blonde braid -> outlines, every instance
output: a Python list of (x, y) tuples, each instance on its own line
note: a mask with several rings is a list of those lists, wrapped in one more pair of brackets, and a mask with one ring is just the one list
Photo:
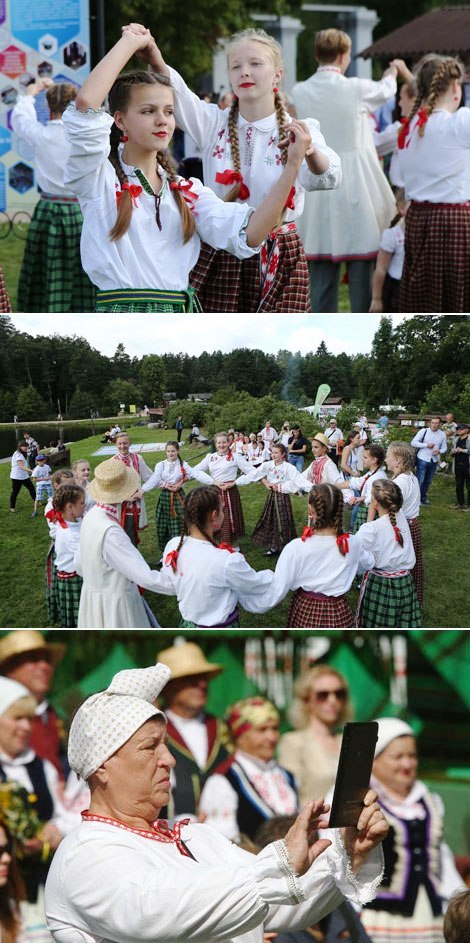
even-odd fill
[[(235, 172), (240, 173), (241, 169), (240, 146), (239, 144), (238, 125), (239, 103), (238, 98), (234, 97), (230, 109), (228, 121), (228, 133), (230, 145), (233, 168)], [(224, 198), (225, 202), (232, 202), (236, 201), (239, 195), (241, 187), (241, 182), (236, 182)]]
[[(274, 99), (275, 109), (278, 131), (278, 137), (280, 141), (287, 137), (288, 129), (287, 115), (282, 98), (279, 92), (274, 92)], [(282, 164), (285, 165), (287, 158), (287, 145), (281, 149), (281, 154)]]
[[(181, 217), (183, 234), (183, 243), (186, 244), (192, 237), (196, 230), (196, 226), (194, 217), (180, 190), (174, 189), (172, 192)], [(177, 177), (174, 164), (169, 155), (161, 152), (157, 152), (157, 162), (163, 169), (167, 173), (170, 183), (175, 182)]]

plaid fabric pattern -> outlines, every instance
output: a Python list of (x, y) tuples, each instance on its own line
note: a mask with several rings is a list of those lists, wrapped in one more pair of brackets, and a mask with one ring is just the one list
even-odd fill
[(361, 525), (367, 522), (368, 511), (368, 507), (364, 505), (359, 505), (359, 506), (355, 520), (351, 527), (351, 533), (355, 534)]
[(260, 257), (256, 256), (242, 261), (224, 250), (216, 251), (206, 244), (202, 245), (198, 262), (192, 272), (190, 282), (197, 292), (204, 311), (211, 312), (311, 313), (308, 265), (300, 238), (296, 231), (278, 235), (279, 262), (274, 282), (261, 305)]
[(260, 516), (255, 526), (252, 537), (254, 543), (269, 548), (279, 550), (297, 536), (290, 498), (289, 494), (278, 492), (270, 491)]
[(324, 628), (349, 628), (354, 627), (354, 615), (349, 605), (344, 597), (329, 597), (322, 599), (315, 599), (302, 589), (298, 589), (293, 595), (291, 600), (287, 618), (287, 627)]
[(124, 289), (113, 291), (97, 291), (96, 312), (119, 313), (184, 313), (203, 312), (196, 293), (189, 287), (186, 291), (162, 291), (150, 289)]
[(6, 287), (4, 278), (3, 270), (0, 265), (0, 313), (11, 313), (11, 306), (10, 301)]
[[(156, 509), (156, 527), (158, 543), (162, 552), (170, 539), (182, 534), (184, 515), (183, 510), (185, 494), (182, 488), (176, 492), (171, 492), (167, 490), (162, 490)], [(173, 505), (173, 513), (171, 513), (171, 505)]]
[(57, 620), (62, 628), (73, 628), (77, 627), (79, 604), (83, 580), (77, 573), (76, 575), (66, 579), (61, 578), (57, 576), (57, 594), (58, 616)]
[(380, 628), (421, 628), (421, 618), (419, 605), (413, 581), (410, 574), (401, 577), (389, 578), (369, 572), (363, 577), (366, 581), (365, 589), (361, 603), (357, 613), (357, 627)]
[(59, 621), (59, 614), (57, 594), (57, 571), (55, 565), (55, 549), (53, 541), (50, 546), (46, 557), (45, 570), (45, 591), (47, 612), (51, 623), (55, 623)]
[(411, 573), (415, 587), (420, 607), (423, 605), (424, 593), (424, 567), (422, 543), (422, 536), (419, 518), (415, 518), (408, 521), (410, 529), (413, 546), (416, 558), (416, 563)]
[(245, 526), (239, 490), (236, 485), (226, 491), (221, 491), (224, 511), (224, 520), (220, 530), (214, 533), (214, 539), (218, 542), (230, 542), (239, 537), (244, 536), (245, 532)]
[(81, 267), (80, 246), (82, 219), (80, 208), (77, 203), (65, 204), (41, 199), (36, 206), (28, 232), (18, 289), (18, 310), (22, 312), (63, 312), (93, 312), (95, 308), (95, 288)]
[(36, 498), (39, 503), (44, 499), (44, 497), (48, 498), (52, 497), (52, 483), (49, 481), (42, 481), (39, 479), (36, 484)]
[(412, 201), (406, 216), (405, 257), (401, 282), (399, 310), (403, 312), (433, 313), (438, 312), (470, 312), (470, 280), (468, 276), (470, 268), (470, 204), (442, 204), (420, 203)]

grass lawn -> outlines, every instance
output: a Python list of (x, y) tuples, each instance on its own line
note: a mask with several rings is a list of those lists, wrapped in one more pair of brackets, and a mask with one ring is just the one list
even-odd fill
[[(465, 513), (447, 509), (455, 500), (453, 475), (437, 473), (430, 494), (432, 503), (421, 515), (424, 547), (426, 594), (423, 616), (423, 628), (465, 628), (468, 624), (468, 540), (470, 517)], [(20, 491), (15, 516), (9, 512), (10, 464), (0, 464), (0, 511), (3, 521), (3, 538), (1, 548), (0, 623), (1, 628), (49, 627), (44, 596), (44, 563), (49, 543), (47, 528), (41, 512), (36, 520), (31, 518), (32, 502), (25, 488)], [(258, 570), (275, 566), (274, 562), (264, 556), (264, 551), (251, 543), (250, 536), (265, 500), (266, 490), (260, 485), (255, 484), (240, 489), (245, 518), (247, 536), (241, 540), (241, 547), (249, 563)], [(154, 490), (145, 498), (150, 524), (142, 534), (139, 548), (150, 565), (155, 565), (160, 558), (154, 523), (155, 506), (160, 491)], [(285, 628), (289, 596), (276, 609), (260, 616), (242, 612), (241, 626), (245, 628)], [(175, 599), (146, 592), (146, 598), (162, 627), (173, 628), (179, 625), (179, 613)], [(103, 459), (91, 456), (100, 446), (100, 435), (71, 444), (72, 460), (86, 457), (94, 468)], [(131, 434), (134, 442), (165, 441), (176, 436), (172, 430), (150, 430), (146, 427), (137, 427)], [(307, 497), (292, 496), (292, 503), (299, 535), (306, 520)], [(206, 452), (199, 447), (183, 448), (180, 454), (191, 464), (196, 464)], [(164, 457), (163, 453), (147, 453), (146, 460), (150, 467)], [(349, 595), (353, 607), (358, 597), (354, 589)], [(198, 485), (191, 481), (186, 490)]]

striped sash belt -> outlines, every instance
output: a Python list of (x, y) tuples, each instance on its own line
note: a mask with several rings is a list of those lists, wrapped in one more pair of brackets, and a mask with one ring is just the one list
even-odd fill
[(68, 580), (73, 578), (79, 575), (76, 571), (69, 573), (71, 572), (61, 571), (57, 570), (57, 578), (63, 580)]
[(71, 204), (75, 203), (76, 204), (79, 202), (77, 198), (73, 196), (52, 194), (41, 192), (40, 199), (56, 203)]
[(102, 306), (118, 304), (125, 304), (134, 302), (171, 304), (180, 305), (182, 313), (200, 310), (194, 290), (190, 288), (184, 291), (180, 291), (149, 289), (135, 289), (97, 290), (97, 302)]

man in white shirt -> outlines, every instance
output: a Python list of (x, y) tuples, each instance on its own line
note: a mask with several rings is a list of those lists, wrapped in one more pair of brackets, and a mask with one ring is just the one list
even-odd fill
[(343, 432), (337, 425), (336, 419), (331, 418), (329, 422), (328, 428), (325, 429), (325, 434), (330, 444), (330, 457), (338, 466), (338, 444), (343, 438)]
[(417, 466), (416, 473), (420, 487), (421, 499), (421, 505), (429, 504), (427, 494), (437, 468), (440, 455), (445, 456), (447, 449), (447, 440), (446, 435), (441, 429), (441, 417), (433, 417), (426, 429), (420, 431), (411, 441), (411, 445), (418, 449), (416, 461)]

